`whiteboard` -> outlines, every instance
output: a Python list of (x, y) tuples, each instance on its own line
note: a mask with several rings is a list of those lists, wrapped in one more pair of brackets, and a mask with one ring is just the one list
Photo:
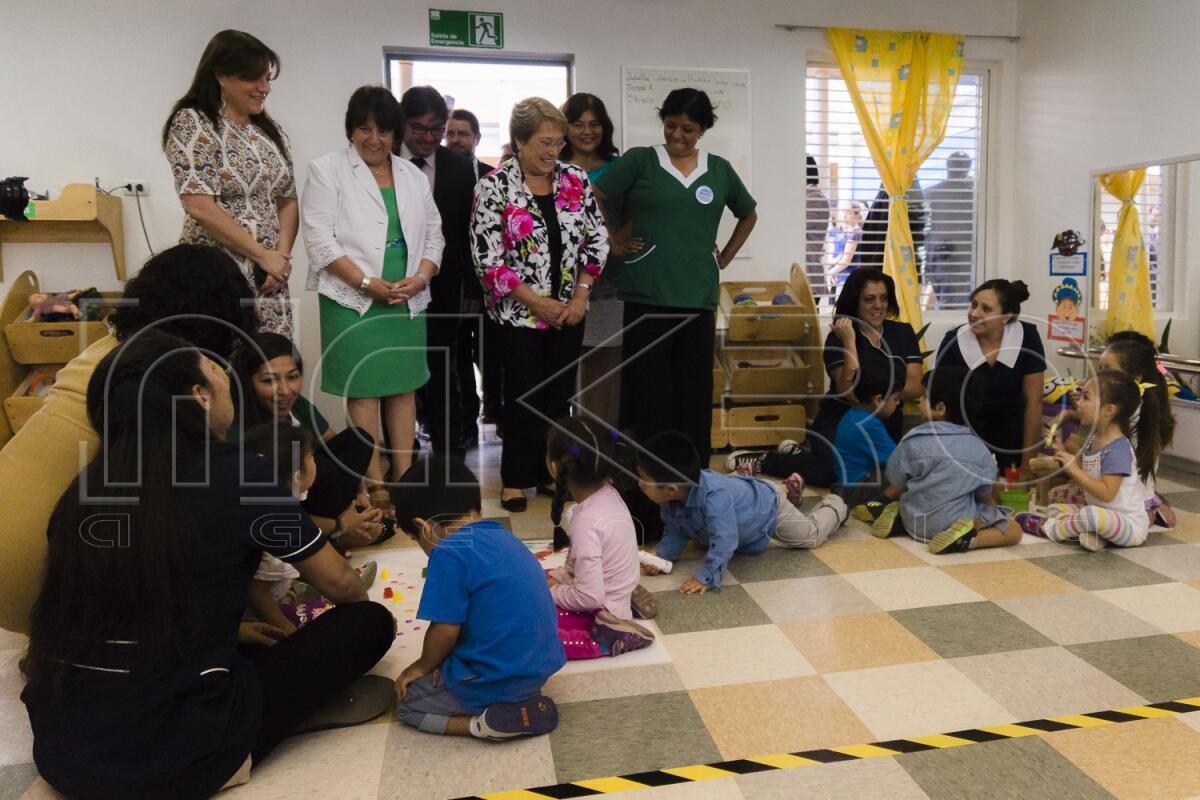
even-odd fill
[[(753, 195), (751, 164), (750, 107), (750, 72), (745, 70), (687, 69), (622, 66), (622, 150), (640, 146), (653, 146), (663, 143), (662, 124), (658, 117), (658, 109), (672, 89), (690, 87), (705, 91), (713, 103), (717, 119), (715, 125), (702, 138), (699, 148), (728, 160)], [(720, 226), (717, 241), (718, 247), (723, 247), (733, 230), (737, 220), (726, 210)], [(739, 253), (738, 258), (750, 258), (749, 240)]]

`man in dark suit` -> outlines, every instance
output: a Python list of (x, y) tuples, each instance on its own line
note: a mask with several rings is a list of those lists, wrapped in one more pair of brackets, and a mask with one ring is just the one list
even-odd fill
[[(459, 334), (457, 372), (461, 401), (460, 442), (464, 450), (474, 446), (478, 440), (478, 420), (481, 409), (474, 367), (479, 366), (482, 376), (483, 421), (497, 424), (497, 435), (502, 435), (500, 424), (502, 417), (502, 370), (499, 355), (488, 348), (488, 334), (493, 332), (492, 341), (497, 337), (491, 329), (494, 325), (482, 310), (482, 295), (477, 302), (469, 295), (463, 311), (481, 316), (464, 318)], [(481, 139), (478, 117), (468, 110), (455, 108), (450, 114), (445, 135), (445, 145), (453, 152), (471, 161), (479, 179), (492, 170), (492, 166), (476, 158), (476, 150)]]
[(403, 135), (396, 154), (411, 161), (426, 175), (430, 183), (435, 203), (441, 216), (445, 244), (440, 271), (431, 284), (431, 302), (428, 309), (427, 342), (430, 381), (418, 393), (419, 403), (434, 451), (442, 454), (460, 447), (461, 398), (456, 373), (459, 333), (465, 301), (473, 299), (476, 304), (483, 293), (474, 275), (469, 243), (469, 227), (476, 176), (470, 162), (439, 144), (446, 130), (449, 112), (443, 96), (431, 86), (417, 86), (406, 91), (400, 100), (404, 116)]

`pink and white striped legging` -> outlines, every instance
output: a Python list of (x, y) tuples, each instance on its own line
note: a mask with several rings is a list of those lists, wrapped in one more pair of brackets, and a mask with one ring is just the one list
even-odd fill
[(1077, 541), (1081, 533), (1094, 533), (1115, 546), (1132, 547), (1143, 544), (1147, 536), (1147, 525), (1137, 526), (1124, 514), (1105, 508), (1089, 505), (1083, 506), (1063, 504), (1053, 504), (1046, 508), (1047, 521), (1042, 525), (1042, 530), (1050, 540), (1057, 542)]

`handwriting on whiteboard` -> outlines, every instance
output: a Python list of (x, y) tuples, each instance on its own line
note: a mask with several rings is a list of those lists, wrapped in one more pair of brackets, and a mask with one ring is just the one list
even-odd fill
[(672, 89), (685, 86), (700, 89), (706, 92), (717, 110), (733, 108), (733, 95), (736, 90), (744, 94), (748, 85), (748, 75), (744, 73), (730, 73), (726, 74), (703, 71), (681, 70), (676, 71), (639, 69), (626, 69), (625, 78), (625, 102), (630, 105), (658, 106)]

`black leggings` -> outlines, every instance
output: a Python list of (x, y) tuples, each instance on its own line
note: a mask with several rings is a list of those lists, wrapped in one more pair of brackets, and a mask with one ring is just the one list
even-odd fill
[(340, 690), (372, 668), (389, 649), (395, 637), (395, 624), (391, 614), (383, 605), (373, 602), (361, 602), (338, 606), (327, 611), (290, 636), (271, 646), (242, 646), (239, 651), (251, 661), (258, 675), (262, 697), (261, 725), (251, 753), (254, 767), (308, 717), (320, 708)]
[(318, 443), (314, 453), (316, 465), (316, 478), (302, 506), (311, 515), (335, 519), (346, 509), (358, 494), (360, 485), (369, 463), (374, 445), (374, 438), (362, 428), (350, 427), (335, 436), (327, 442)]

